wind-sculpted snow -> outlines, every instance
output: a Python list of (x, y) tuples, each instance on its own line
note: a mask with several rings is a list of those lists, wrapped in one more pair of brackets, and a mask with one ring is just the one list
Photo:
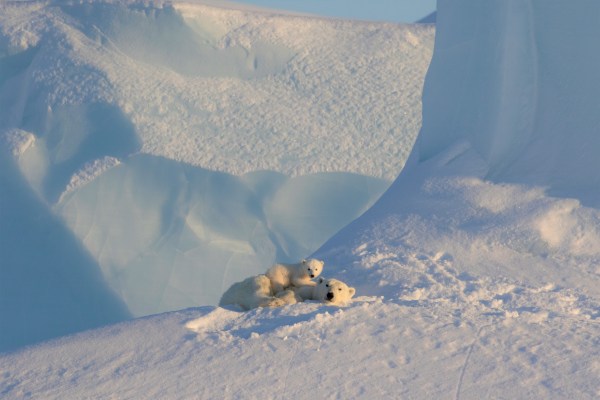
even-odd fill
[(135, 316), (144, 315), (202, 304), (216, 304), (224, 291), (234, 282), (251, 275), (262, 273), (276, 261), (295, 262), (310, 253), (346, 224), (348, 219), (358, 216), (370, 206), (387, 186), (386, 181), (347, 173), (315, 174), (292, 178), (273, 172), (257, 172), (239, 177), (220, 172), (211, 171), (154, 156), (138, 155), (112, 167), (100, 176), (76, 190), (65, 194), (55, 209), (99, 264), (108, 283), (122, 298)]
[[(445, 254), (434, 258), (404, 253), (406, 257), (390, 255), (363, 261), (366, 268), (385, 268), (394, 272), (396, 282), (405, 281), (407, 286), (396, 293), (400, 297), (359, 296), (347, 308), (328, 307), (313, 301), (274, 309), (258, 309), (242, 312), (224, 308), (202, 307), (148, 317), (69, 337), (0, 357), (0, 389), (9, 398), (33, 393), (44, 398), (67, 398), (104, 397), (135, 398), (139, 395), (179, 399), (195, 398), (248, 397), (309, 399), (318, 398), (429, 398), (480, 399), (483, 392), (489, 398), (565, 398), (592, 399), (598, 396), (597, 378), (600, 368), (597, 360), (600, 354), (596, 324), (600, 311), (600, 304), (573, 291), (550, 285), (529, 286), (456, 273)], [(381, 290), (371, 285), (370, 292)]]
[(31, 190), (21, 177), (17, 167), (5, 150), (0, 148), (0, 352), (17, 348), (30, 343), (131, 318), (125, 305), (113, 290), (107, 287), (96, 261), (86, 252), (77, 239)]
[[(424, 124), (407, 164), (395, 182), (370, 210), (329, 241), (316, 255), (322, 258), (363, 244), (363, 237), (371, 237), (376, 232), (390, 232), (389, 242), (399, 246), (416, 247), (426, 254), (449, 253), (459, 272), (488, 276), (507, 277), (538, 285), (549, 282), (583, 290), (588, 295), (599, 296), (600, 219), (598, 197), (598, 158), (591, 155), (598, 147), (598, 114), (590, 109), (597, 102), (595, 85), (599, 59), (590, 49), (600, 31), (596, 25), (585, 23), (590, 12), (600, 12), (600, 5), (589, 2), (589, 9), (574, 9), (567, 4), (538, 1), (511, 1), (496, 3), (459, 1), (440, 4), (436, 48), (424, 90)], [(562, 50), (581, 56), (587, 62), (575, 64)], [(351, 264), (357, 260), (345, 254), (338, 263)], [(577, 42), (566, 39), (577, 28)]]
[[(597, 399), (600, 395), (600, 269), (600, 213), (597, 200), (597, 158), (589, 157), (597, 146), (595, 105), (596, 57), (600, 3), (589, 1), (579, 3), (538, 1), (440, 1), (436, 52), (425, 90), (425, 119), (421, 137), (401, 174), (374, 206), (328, 241), (314, 256), (326, 260), (324, 276), (334, 276), (356, 288), (358, 294), (347, 307), (333, 308), (314, 302), (240, 312), (229, 308), (202, 307), (130, 321), (0, 356), (0, 392), (7, 397), (103, 397), (226, 398), (424, 398)], [(284, 202), (277, 207), (265, 207), (276, 214), (297, 192), (291, 189), (288, 196), (284, 179), (270, 174), (243, 177), (244, 181)], [(14, 153), (32, 146), (32, 139), (21, 131), (10, 142)], [(125, 170), (122, 163), (74, 193), (82, 194), (107, 175)], [(587, 56), (582, 66), (566, 55)]]
[[(272, 170), (294, 176), (320, 172), (350, 172), (392, 180), (404, 164), (421, 123), (420, 98), (424, 75), (431, 56), (434, 27), (341, 21), (224, 9), (197, 3), (85, 2), (56, 2), (3, 3), (0, 16), (0, 54), (7, 55), (1, 59), (0, 116), (3, 127), (28, 130), (37, 136), (49, 162), (47, 174), (52, 175), (52, 166), (63, 161), (57, 154), (71, 150), (90, 151), (81, 138), (101, 120), (121, 122), (113, 129), (103, 129), (105, 135), (113, 132), (134, 146), (121, 146), (121, 151), (147, 153), (237, 175), (258, 170)], [(97, 104), (113, 114), (103, 116), (89, 108)], [(74, 125), (67, 125), (63, 115), (71, 115)], [(56, 137), (58, 128), (64, 141), (57, 145)], [(81, 165), (71, 165), (69, 171), (74, 174)]]
[[(228, 284), (265, 270), (275, 261), (296, 261), (312, 252), (335, 232), (362, 213), (380, 195), (402, 167), (418, 131), (421, 119), (420, 92), (433, 47), (434, 27), (330, 20), (248, 8), (220, 2), (61, 1), (0, 2), (0, 145), (10, 150), (0, 156), (17, 166), (14, 179), (41, 199), (39, 222), (64, 224), (74, 236), (74, 254), (84, 251), (93, 259), (81, 263), (99, 269), (111, 295), (116, 292), (133, 314), (140, 315), (202, 304), (215, 304)], [(0, 240), (15, 252), (34, 252), (37, 257), (23, 260), (53, 259), (53, 253), (44, 245), (33, 250), (19, 238), (7, 232)], [(3, 204), (3, 216), (26, 214), (17, 198)], [(36, 339), (47, 337), (34, 321), (22, 329), (36, 332)], [(31, 263), (26, 270), (35, 271), (46, 266)], [(54, 290), (50, 279), (44, 289), (50, 294)], [(52, 232), (54, 227), (35, 226)], [(118, 312), (111, 321), (123, 318)]]
[(538, 0), (491, 2), (482, 2), (474, 6), (472, 0), (441, 3), (438, 11), (445, 13), (445, 19), (438, 21), (437, 29), (446, 33), (436, 37), (436, 50), (428, 75), (423, 98), (423, 127), (415, 147), (415, 161), (424, 161), (461, 141), (469, 144), (485, 163), (484, 177), (494, 182), (511, 182), (542, 186), (552, 196), (576, 198), (588, 205), (600, 208), (600, 158), (596, 156), (600, 145), (600, 115), (597, 111), (597, 94), (600, 90), (600, 53), (593, 51), (600, 29), (591, 19), (600, 10), (600, 5), (592, 1), (586, 1), (576, 8), (567, 3)]

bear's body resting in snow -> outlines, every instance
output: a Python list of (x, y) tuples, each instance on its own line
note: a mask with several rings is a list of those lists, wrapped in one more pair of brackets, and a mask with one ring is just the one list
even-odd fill
[(322, 302), (326, 304), (339, 306), (345, 304), (351, 300), (355, 293), (355, 289), (336, 279), (331, 279), (319, 278), (319, 282), (314, 286), (305, 285), (298, 287), (292, 287), (276, 294), (273, 291), (271, 282), (267, 276), (261, 274), (233, 284), (223, 295), (218, 306), (237, 305), (243, 309), (248, 310), (260, 307), (278, 307), (308, 300), (314, 300)]
[(274, 296), (270, 279), (266, 275), (263, 274), (251, 277), (239, 282), (234, 283), (222, 296), (218, 306), (232, 305), (236, 304), (245, 310), (248, 310), (259, 307), (278, 307), (289, 303), (290, 300), (285, 298), (278, 298)]
[(281, 292), (291, 287), (310, 286), (314, 286), (317, 284), (310, 279), (316, 278), (323, 271), (324, 262), (316, 259), (304, 259), (300, 263), (292, 264), (283, 264), (279, 263), (272, 266), (265, 274), (271, 281), (273, 293), (276, 294)]

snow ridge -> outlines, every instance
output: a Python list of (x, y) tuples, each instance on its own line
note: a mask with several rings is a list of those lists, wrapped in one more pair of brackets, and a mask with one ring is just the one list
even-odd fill
[[(421, 124), (420, 96), (424, 77), (432, 52), (434, 27), (343, 21), (225, 9), (197, 3), (145, 3), (132, 2), (98, 2), (6, 3), (2, 5), (1, 21), (7, 48), (15, 61), (15, 76), (7, 81), (11, 87), (20, 87), (21, 102), (35, 118), (23, 126), (27, 118), (13, 105), (7, 108), (5, 116), (13, 126), (33, 131), (37, 136), (44, 136), (52, 116), (50, 112), (93, 102), (117, 107), (132, 124), (144, 153), (165, 157), (200, 167), (238, 175), (257, 170), (271, 170), (294, 176), (320, 172), (349, 172), (392, 180), (401, 169)], [(31, 35), (40, 36), (44, 32), (55, 40), (26, 39)], [(27, 51), (31, 52), (32, 60), (19, 60)], [(67, 131), (67, 137), (78, 135)]]
[(223, 290), (233, 282), (263, 271), (276, 260), (293, 262), (307, 256), (336, 231), (365, 210), (382, 193), (404, 163), (420, 126), (420, 93), (433, 46), (434, 27), (334, 20), (245, 9), (209, 2), (82, 1), (0, 2), (0, 125), (25, 180), (48, 207), (48, 212), (58, 215), (96, 261), (108, 285), (137, 316), (202, 304), (216, 304)]

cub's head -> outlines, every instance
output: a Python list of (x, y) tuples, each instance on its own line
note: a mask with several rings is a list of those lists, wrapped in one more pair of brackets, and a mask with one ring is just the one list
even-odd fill
[(301, 263), (303, 268), (304, 272), (312, 279), (320, 275), (323, 269), (324, 263), (323, 261), (315, 259), (303, 259)]
[(333, 305), (341, 305), (349, 302), (355, 293), (355, 288), (350, 287), (343, 282), (336, 279), (328, 279), (320, 277), (314, 290), (314, 299)]

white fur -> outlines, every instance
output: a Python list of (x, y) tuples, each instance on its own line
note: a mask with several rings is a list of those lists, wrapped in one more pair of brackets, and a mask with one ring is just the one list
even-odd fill
[(297, 287), (302, 286), (314, 286), (317, 284), (310, 280), (319, 276), (323, 269), (324, 262), (316, 259), (308, 259), (295, 264), (283, 264), (279, 263), (272, 266), (266, 273), (266, 275), (271, 281), (273, 292), (276, 294), (284, 290), (293, 286)]
[(277, 307), (300, 302), (307, 300), (315, 300), (326, 304), (339, 306), (345, 304), (351, 300), (355, 293), (355, 289), (338, 280), (334, 279), (319, 278), (317, 283), (311, 282), (315, 285), (308, 285), (290, 286), (290, 288), (275, 293), (270, 279), (265, 275), (261, 274), (256, 276), (250, 277), (240, 282), (235, 283), (223, 294), (219, 304), (220, 306), (231, 305), (239, 305), (243, 310), (248, 310), (260, 307)]
[(322, 277), (318, 279), (316, 286), (301, 286), (293, 289), (297, 297), (303, 301), (306, 300), (315, 300), (332, 305), (343, 305), (349, 302), (355, 294), (355, 288), (349, 286), (343, 282), (336, 279), (327, 279)]
[(250, 277), (240, 282), (234, 283), (222, 296), (218, 306), (233, 305), (239, 305), (242, 309), (247, 310), (259, 307), (277, 307), (289, 304), (293, 304), (297, 301), (294, 294), (287, 293), (287, 291), (281, 293), (280, 297), (274, 297), (270, 279), (265, 275), (261, 274), (256, 276)]

